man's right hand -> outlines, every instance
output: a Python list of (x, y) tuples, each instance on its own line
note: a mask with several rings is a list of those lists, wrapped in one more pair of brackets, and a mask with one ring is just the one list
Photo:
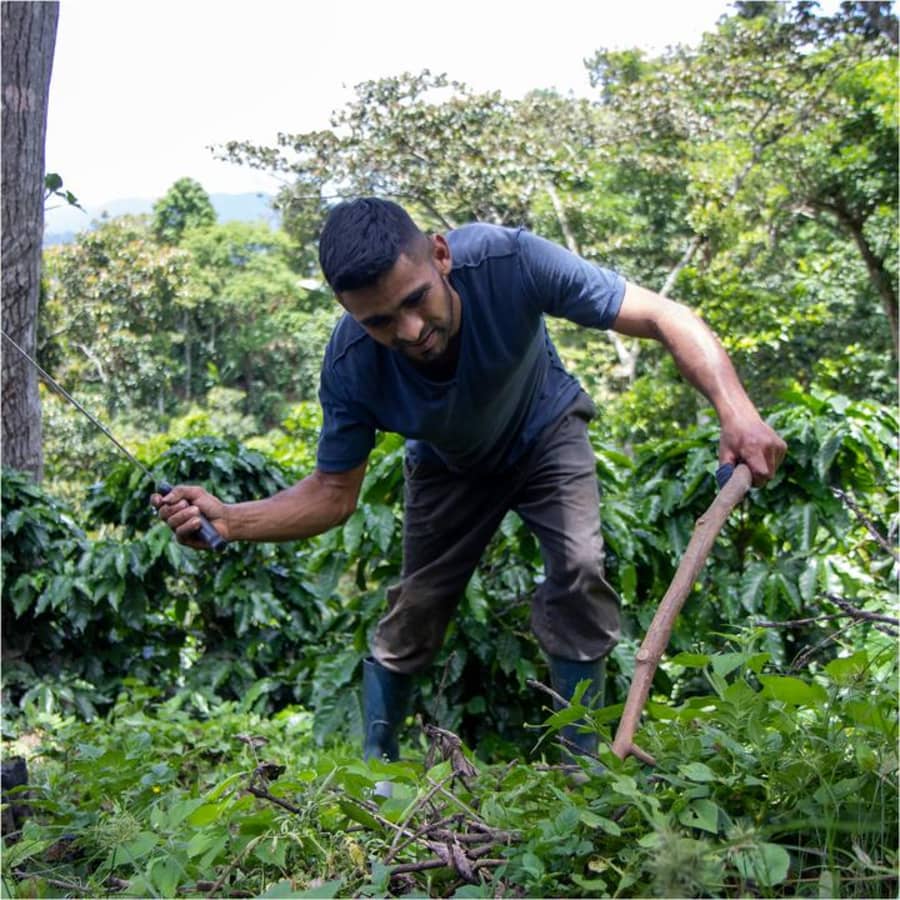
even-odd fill
[(196, 535), (201, 525), (200, 514), (204, 516), (215, 529), (227, 542), (230, 538), (226, 505), (199, 486), (181, 485), (173, 487), (165, 496), (155, 493), (151, 497), (151, 503), (156, 509), (161, 520), (167, 523), (174, 532), (179, 543), (198, 549), (209, 549), (208, 545)]

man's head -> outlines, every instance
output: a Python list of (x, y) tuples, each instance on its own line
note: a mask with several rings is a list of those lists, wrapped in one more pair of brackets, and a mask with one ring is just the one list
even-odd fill
[(395, 203), (373, 198), (364, 198), (339, 204), (329, 215), (320, 238), (319, 257), (324, 275), (345, 309), (377, 342), (402, 353), (416, 364), (435, 363), (444, 357), (460, 327), (460, 302), (447, 277), (451, 270), (451, 254), (446, 240), (442, 235), (426, 236), (403, 209)]
[(319, 243), (319, 260), (324, 276), (338, 297), (346, 291), (372, 286), (381, 276), (392, 268), (401, 254), (414, 257), (428, 252), (428, 239), (402, 207), (393, 202), (376, 198), (361, 198), (341, 203), (330, 212), (322, 231)]

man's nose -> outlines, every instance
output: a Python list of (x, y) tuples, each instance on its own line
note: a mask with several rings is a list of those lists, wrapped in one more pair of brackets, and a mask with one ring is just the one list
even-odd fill
[(424, 323), (421, 316), (415, 310), (403, 310), (399, 316), (397, 330), (397, 338), (401, 341), (408, 343), (414, 343), (418, 341), (421, 335)]

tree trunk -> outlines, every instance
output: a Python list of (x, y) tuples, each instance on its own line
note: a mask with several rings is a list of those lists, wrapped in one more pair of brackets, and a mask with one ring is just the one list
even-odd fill
[[(17, 2), (0, 3), (0, 29), (2, 40), (2, 143), (0, 201), (2, 208), (2, 308), (3, 329), (30, 354), (35, 354), (44, 218), (45, 141), (49, 88), (59, 9), (58, 2)], [(2, 464), (31, 472), (38, 481), (42, 478), (41, 411), (36, 371), (7, 342), (2, 351)]]
[(866, 238), (864, 229), (865, 221), (861, 215), (854, 215), (840, 199), (830, 199), (828, 200), (813, 200), (810, 205), (815, 212), (823, 212), (834, 217), (839, 228), (852, 237), (864, 262), (872, 284), (878, 295), (887, 318), (891, 332), (895, 357), (898, 355), (898, 341), (900, 337), (898, 333), (898, 299), (897, 292), (884, 260), (871, 246)]
[(865, 263), (870, 279), (878, 294), (887, 317), (892, 337), (895, 356), (898, 356), (898, 298), (890, 275), (884, 261), (872, 248), (865, 236), (862, 226), (848, 219), (847, 221), (841, 220), (850, 232)]
[(190, 312), (184, 309), (182, 324), (182, 331), (184, 343), (185, 375), (185, 386), (184, 397), (185, 401), (189, 403), (192, 398), (192, 365), (193, 361), (192, 346), (191, 319)]

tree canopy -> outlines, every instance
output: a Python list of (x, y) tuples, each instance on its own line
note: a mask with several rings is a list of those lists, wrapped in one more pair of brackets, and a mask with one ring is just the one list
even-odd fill
[(189, 178), (182, 178), (175, 182), (164, 196), (154, 204), (153, 211), (152, 229), (155, 236), (161, 243), (178, 244), (186, 230), (213, 224), (216, 220), (216, 214), (208, 194), (196, 180)]

